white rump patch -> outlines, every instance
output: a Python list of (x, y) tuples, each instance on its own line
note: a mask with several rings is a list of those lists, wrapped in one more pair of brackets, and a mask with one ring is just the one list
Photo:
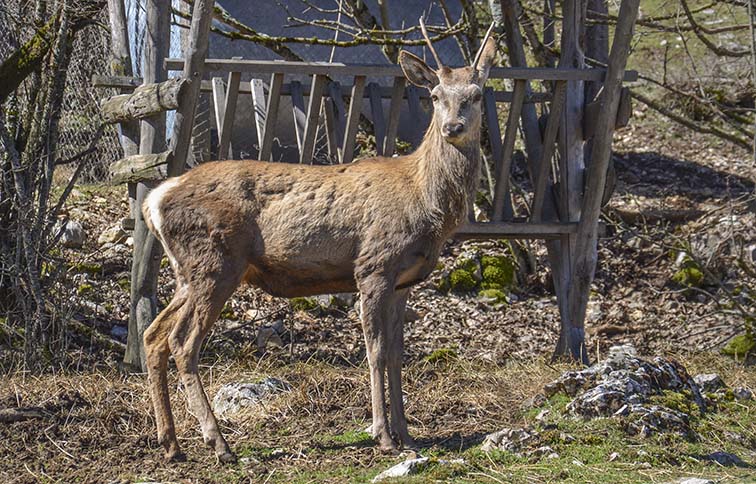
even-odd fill
[(171, 263), (175, 271), (175, 259), (167, 245), (161, 229), (162, 223), (162, 215), (160, 209), (161, 203), (164, 197), (170, 189), (177, 185), (178, 181), (176, 178), (171, 178), (162, 183), (148, 194), (146, 202), (149, 212), (149, 216), (152, 224), (162, 244)]

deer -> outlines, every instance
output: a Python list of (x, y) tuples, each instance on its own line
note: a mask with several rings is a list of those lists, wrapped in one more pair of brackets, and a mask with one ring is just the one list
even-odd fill
[(495, 57), (496, 45), (489, 28), (471, 66), (452, 68), (443, 65), (431, 42), (421, 18), (420, 28), (438, 67), (432, 70), (421, 58), (401, 50), (398, 61), (408, 82), (429, 90), (433, 108), (432, 118), (419, 148), (405, 156), (365, 158), (348, 164), (306, 165), (245, 160), (208, 162), (161, 183), (149, 193), (141, 209), (146, 225), (162, 244), (177, 281), (173, 298), (143, 333), (149, 391), (154, 409), (158, 440), (169, 462), (185, 458), (178, 443), (169, 398), (167, 367), (169, 355), (173, 356), (192, 413), (200, 423), (203, 439), (222, 463), (233, 463), (236, 458), (221, 433), (197, 372), (200, 347), (228, 299), (242, 283), (251, 284), (274, 296), (290, 298), (332, 293), (359, 292), (360, 315), (369, 369), (372, 416), (372, 436), (381, 450), (388, 452), (415, 445), (407, 426), (402, 391), (403, 329), (405, 308), (410, 288), (431, 275), (444, 244), (467, 218), (469, 201), (479, 179), (482, 90)]

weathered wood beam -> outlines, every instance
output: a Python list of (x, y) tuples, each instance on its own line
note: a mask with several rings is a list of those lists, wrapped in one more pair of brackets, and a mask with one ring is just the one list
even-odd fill
[(606, 175), (610, 160), (615, 121), (620, 100), (623, 76), (633, 35), (633, 27), (638, 14), (639, 0), (623, 0), (621, 4), (602, 94), (603, 105), (598, 114), (597, 128), (594, 136), (590, 164), (587, 168), (586, 184), (578, 230), (575, 236), (576, 242), (569, 291), (569, 312), (573, 325), (565, 336), (565, 345), (571, 356), (577, 359), (585, 359), (584, 330), (582, 324), (584, 320), (592, 281), (594, 277), (598, 253), (597, 249), (598, 223), (606, 180)]
[(180, 98), (188, 84), (186, 80), (178, 78), (174, 78), (158, 83), (145, 84), (135, 89), (134, 93), (118, 95), (104, 99), (101, 103), (101, 111), (104, 122), (109, 124), (126, 122), (132, 120), (146, 118), (178, 107)]
[(511, 204), (509, 192), (509, 181), (516, 137), (526, 92), (526, 81), (522, 80), (516, 80), (514, 90), (514, 98), (512, 102), (502, 143), (501, 155), (501, 159), (496, 161), (496, 182), (493, 200), (493, 221), (496, 222), (502, 221), (507, 214), (505, 208)]
[(168, 164), (172, 159), (172, 154), (169, 150), (161, 153), (137, 155), (126, 157), (111, 164), (109, 168), (110, 178), (110, 183), (115, 184), (158, 181), (166, 178)]
[(326, 75), (315, 75), (313, 81), (313, 86), (312, 91), (309, 97), (303, 141), (300, 156), (300, 163), (307, 164), (311, 164), (313, 159), (317, 132), (319, 123), (322, 97), (327, 81)]
[[(143, 333), (158, 313), (157, 288), (157, 280), (163, 251), (160, 243), (148, 229), (142, 215), (141, 207), (151, 188), (150, 184), (140, 182), (136, 184), (135, 203), (135, 211), (134, 250), (132, 262), (129, 326), (126, 355), (123, 363), (129, 366), (146, 371), (146, 355), (144, 350)], [(160, 60), (167, 56), (170, 40), (170, 5), (160, 0), (150, 0), (146, 2), (147, 22), (143, 63), (144, 79), (145, 84), (159, 83), (167, 79), (167, 74)], [(146, 155), (163, 151), (165, 147), (165, 112), (141, 119), (140, 124), (140, 155)]]
[[(310, 75), (322, 75), (334, 77), (363, 75), (367, 77), (389, 77), (393, 78), (405, 76), (399, 65), (351, 64), (320, 62), (291, 62), (248, 60), (216, 59), (206, 59), (205, 68), (210, 71), (219, 72), (229, 72), (236, 71), (263, 74), (281, 73), (299, 75), (306, 73)], [(489, 79), (502, 79), (557, 80), (569, 80), (602, 81), (605, 75), (605, 70), (601, 68), (575, 69), (560, 69), (533, 67), (514, 67), (506, 68), (492, 67), (489, 73)], [(168, 70), (182, 70), (184, 65), (184, 59), (171, 59), (165, 61)], [(637, 72), (628, 70), (625, 81), (632, 81), (637, 80)]]
[(454, 238), (458, 240), (481, 239), (524, 239), (557, 240), (562, 236), (566, 234), (574, 234), (577, 230), (577, 223), (565, 223), (549, 222), (531, 223), (487, 222), (485, 223), (468, 223), (459, 228), (454, 234)]
[(178, 176), (184, 171), (189, 150), (196, 108), (200, 91), (202, 75), (207, 70), (204, 61), (207, 55), (210, 29), (214, 4), (214, 0), (194, 0), (189, 35), (189, 43), (186, 54), (186, 58), (181, 60), (183, 71), (183, 77), (191, 80), (190, 87), (187, 91), (176, 113), (170, 147), (173, 152), (174, 157), (168, 168), (169, 176)]
[[(132, 90), (141, 85), (142, 79), (138, 77), (93, 75), (92, 82), (94, 87), (115, 88), (127, 91)], [(551, 101), (551, 94), (547, 92), (528, 92), (525, 97), (524, 104), (539, 104)], [(510, 91), (503, 91), (495, 90), (492, 95), (497, 103), (512, 103), (514, 93)], [(421, 99), (430, 99), (430, 93), (425, 89), (421, 89), (414, 86), (407, 86), (404, 98), (408, 98), (408, 92), (415, 91), (414, 97)], [(390, 99), (393, 95), (393, 87), (380, 87), (380, 94), (382, 99)], [(292, 92), (291, 83), (284, 83), (280, 90), (280, 95), (290, 96)], [(245, 83), (239, 86), (239, 94), (249, 95), (253, 93), (251, 87)], [(202, 80), (201, 91), (209, 93), (213, 90), (211, 81)], [(309, 96), (311, 89), (311, 84), (300, 84), (303, 95)], [(349, 84), (341, 85), (342, 93), (350, 93), (353, 86)], [(363, 91), (363, 97), (367, 97), (367, 93)]]

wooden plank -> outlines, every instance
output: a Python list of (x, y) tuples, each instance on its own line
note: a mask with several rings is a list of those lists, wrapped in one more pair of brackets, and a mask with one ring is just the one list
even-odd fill
[(300, 163), (307, 164), (311, 164), (313, 158), (320, 115), (321, 104), (323, 91), (327, 82), (326, 76), (316, 75), (313, 80), (313, 86), (312, 91), (309, 97), (307, 114), (304, 132), (304, 138), (300, 155)]
[(301, 83), (298, 81), (291, 81), (291, 97), (295, 132), (299, 153), (300, 151), (300, 160), (303, 152), (303, 144), (304, 130), (306, 121), (305, 106)]
[(280, 92), (284, 78), (284, 74), (276, 73), (271, 76), (270, 87), (268, 97), (265, 122), (261, 144), (259, 158), (266, 161), (271, 160), (272, 150), (272, 146), (280, 101)]
[(241, 76), (241, 72), (231, 72), (228, 77), (228, 81), (226, 93), (224, 101), (224, 108), (223, 123), (220, 129), (219, 144), (219, 159), (224, 159), (233, 158), (233, 154), (231, 144), (231, 140), (233, 132), (235, 114), (237, 105)]
[(516, 80), (514, 90), (514, 99), (511, 105), (503, 140), (501, 157), (496, 164), (496, 183), (493, 201), (493, 215), (492, 219), (496, 222), (510, 216), (505, 210), (505, 204), (508, 200), (511, 205), (509, 182), (515, 142), (520, 121), (521, 113), (527, 87), (525, 80)]
[(537, 222), (541, 221), (546, 188), (550, 170), (550, 162), (555, 150), (555, 144), (560, 124), (562, 111), (564, 107), (565, 95), (567, 85), (566, 81), (558, 81), (555, 88), (554, 100), (551, 104), (551, 109), (543, 139), (543, 145), (537, 169), (537, 173), (534, 185), (534, 195), (531, 213), (531, 217), (532, 221)]
[(394, 78), (393, 90), (390, 103), (388, 121), (386, 129), (386, 133), (382, 151), (384, 156), (393, 156), (395, 147), (396, 139), (400, 116), (401, 106), (403, 100), (406, 82), (404, 76)]
[(374, 130), (377, 155), (382, 156), (383, 154), (383, 145), (386, 133), (385, 120), (383, 112), (382, 99), (379, 90), (379, 84), (372, 82), (368, 84), (367, 88)]
[(253, 104), (255, 126), (258, 143), (262, 143), (264, 135), (266, 120), (266, 112), (267, 106), (264, 91), (264, 82), (260, 79), (252, 79), (250, 82)]
[(460, 227), (455, 233), (453, 237), (458, 240), (479, 239), (531, 239), (550, 240), (559, 239), (562, 235), (575, 233), (577, 230), (577, 223), (556, 223), (546, 222), (534, 223), (488, 222), (486, 223), (467, 223)]
[(347, 163), (351, 162), (354, 156), (354, 151), (356, 140), (356, 135), (361, 113), (363, 95), (365, 88), (366, 76), (359, 75), (354, 77), (354, 83), (351, 92), (351, 96), (349, 110), (344, 138), (344, 143), (342, 153), (342, 163)]
[[(229, 72), (236, 71), (263, 74), (281, 73), (299, 75), (352, 76), (362, 75), (369, 77), (404, 77), (403, 71), (399, 65), (351, 64), (320, 62), (303, 62), (248, 60), (216, 59), (206, 59), (204, 68), (209, 71), (220, 72)], [(599, 68), (580, 69), (566, 68), (530, 68), (524, 67), (502, 68), (492, 67), (489, 73), (489, 79), (518, 79), (541, 80), (569, 80), (602, 81), (605, 75), (605, 69)], [(168, 70), (184, 70), (184, 60), (172, 58), (165, 61)], [(624, 79), (629, 82), (637, 80), (637, 71), (628, 71)]]
[[(142, 79), (138, 77), (120, 76), (112, 76), (92, 75), (92, 82), (94, 87), (111, 88), (116, 88), (125, 91), (133, 91), (133, 89), (141, 84)], [(525, 104), (537, 104), (551, 101), (551, 94), (547, 92), (527, 92), (525, 99)], [(497, 103), (505, 102), (510, 103), (513, 99), (513, 92), (494, 90), (494, 97)], [(430, 94), (426, 89), (413, 86), (407, 86), (407, 92), (409, 92), (411, 87), (413, 91), (417, 93), (419, 99), (430, 99)], [(381, 97), (384, 99), (390, 99), (393, 91), (393, 87), (381, 87)], [(201, 92), (212, 92), (212, 81), (203, 80), (201, 87)], [(239, 90), (239, 94), (252, 94), (252, 90), (248, 84), (241, 84)], [(282, 85), (280, 95), (291, 95), (291, 88), (289, 82)], [(307, 96), (310, 94), (311, 84), (302, 84), (301, 86), (303, 95)], [(344, 84), (341, 88), (351, 91), (352, 85)]]

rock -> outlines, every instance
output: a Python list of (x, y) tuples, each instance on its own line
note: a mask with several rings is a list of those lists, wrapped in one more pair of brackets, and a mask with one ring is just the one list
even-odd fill
[(378, 474), (372, 481), (373, 483), (381, 481), (386, 479), (406, 476), (419, 473), (428, 465), (430, 459), (426, 457), (421, 457), (423, 458), (410, 459), (400, 463)]
[(464, 459), (445, 460), (441, 459), (431, 459), (427, 457), (419, 457), (406, 460), (378, 474), (372, 481), (374, 483), (387, 479), (412, 475), (422, 472), (429, 464), (447, 465), (456, 464), (463, 464), (465, 463)]
[(127, 235), (120, 225), (120, 224), (111, 227), (103, 231), (99, 236), (97, 240), (98, 246), (102, 247), (106, 244), (118, 244), (126, 241)]
[(496, 449), (517, 453), (537, 440), (537, 433), (531, 430), (523, 428), (506, 428), (486, 436), (481, 446), (481, 450), (485, 452), (489, 452)]
[(287, 382), (276, 378), (268, 377), (258, 383), (233, 383), (227, 384), (220, 388), (213, 400), (213, 405), (215, 413), (219, 416), (236, 413), (244, 407), (254, 406), (263, 400), (275, 394), (283, 392), (290, 391), (291, 387)]
[(111, 329), (110, 333), (112, 337), (118, 339), (123, 340), (127, 338), (128, 334), (128, 330), (126, 326), (118, 325), (114, 325)]
[(732, 391), (735, 399), (740, 400), (751, 400), (753, 397), (753, 392), (745, 387), (735, 387)]
[(405, 316), (404, 318), (405, 322), (412, 322), (416, 321), (420, 319), (420, 316), (417, 311), (413, 308), (409, 306), (407, 306), (405, 312)]
[(709, 454), (704, 457), (704, 460), (707, 460), (715, 462), (720, 465), (725, 466), (730, 466), (745, 467), (746, 463), (736, 455), (731, 453), (721, 451), (717, 451)]
[(86, 238), (86, 236), (83, 227), (79, 222), (68, 220), (62, 228), (62, 234), (60, 238), (60, 243), (67, 248), (81, 248)]
[(684, 478), (679, 481), (678, 480), (678, 484), (715, 484), (715, 482), (711, 480), (703, 478)]
[(544, 457), (548, 459), (555, 459), (560, 457), (558, 453), (554, 451), (553, 447), (547, 446), (541, 446), (528, 454), (539, 457)]
[(709, 374), (702, 374), (696, 375), (693, 379), (700, 389), (700, 390), (708, 393), (712, 393), (726, 386), (724, 382), (719, 375), (715, 373)]
[(258, 330), (256, 340), (257, 348), (260, 353), (264, 352), (268, 344), (271, 344), (278, 347), (283, 347), (284, 343), (275, 328), (268, 326), (264, 326)]
[(693, 435), (689, 423), (689, 417), (687, 414), (658, 405), (646, 406), (634, 404), (629, 406), (627, 424), (629, 430), (644, 437), (648, 437), (656, 433), (665, 432), (676, 432), (685, 437)]

